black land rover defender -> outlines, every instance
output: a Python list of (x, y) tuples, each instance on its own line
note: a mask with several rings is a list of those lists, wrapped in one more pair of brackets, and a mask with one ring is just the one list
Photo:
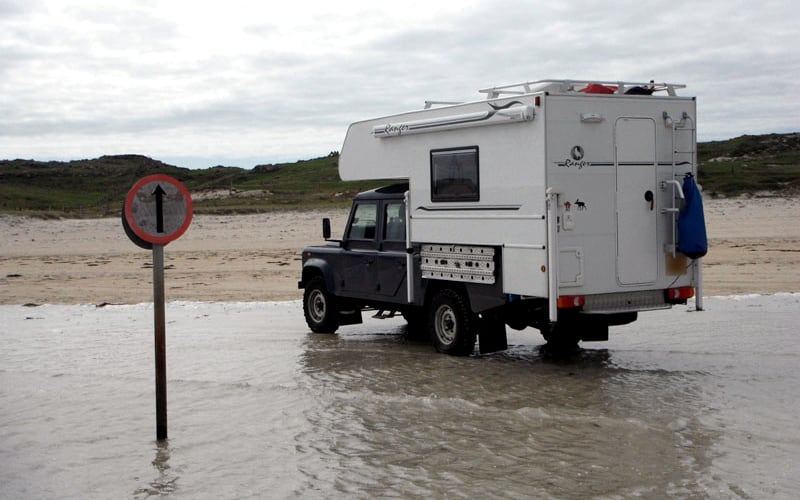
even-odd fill
[[(359, 194), (354, 200), (342, 240), (330, 240), (330, 221), (323, 220), (323, 235), (327, 241), (326, 245), (306, 247), (302, 253), (302, 277), (297, 286), (305, 289), (303, 303), (305, 318), (311, 330), (318, 333), (334, 333), (341, 325), (362, 323), (361, 310), (374, 309), (378, 318), (391, 317), (399, 312), (409, 323), (409, 335), (418, 338), (430, 337), (436, 349), (447, 354), (466, 355), (472, 353), (480, 330), (482, 352), (504, 349), (506, 341), (504, 323), (496, 321), (489, 325), (488, 320), (473, 312), (470, 302), (471, 295), (458, 284), (439, 286), (430, 280), (417, 279), (419, 268), (419, 254), (407, 246), (405, 196), (409, 184), (396, 184)], [(413, 263), (412, 284), (414, 299), (410, 300), (408, 282), (409, 254)]]

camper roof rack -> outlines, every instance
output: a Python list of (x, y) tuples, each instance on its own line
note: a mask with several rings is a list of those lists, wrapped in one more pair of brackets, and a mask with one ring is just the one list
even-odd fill
[(430, 109), (436, 106), (446, 106), (462, 104), (464, 102), (458, 101), (453, 101), (431, 100), (426, 100), (424, 104), (424, 109)]
[(656, 83), (652, 80), (648, 82), (635, 82), (588, 80), (538, 80), (493, 87), (479, 90), (479, 92), (487, 94), (487, 99), (493, 99), (504, 96), (513, 95), (521, 95), (544, 91), (563, 93), (587, 91), (589, 87), (594, 85), (604, 87), (609, 91), (604, 93), (624, 94), (632, 89), (637, 87), (654, 92), (666, 91), (669, 96), (677, 96), (675, 89), (683, 89), (687, 85), (670, 83)]

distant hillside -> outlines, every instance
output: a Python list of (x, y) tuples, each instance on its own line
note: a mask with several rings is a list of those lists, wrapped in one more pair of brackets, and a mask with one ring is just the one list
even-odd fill
[[(156, 173), (164, 173), (179, 179), (192, 191), (196, 213), (240, 213), (287, 209), (346, 206), (354, 193), (381, 185), (386, 182), (342, 182), (338, 175), (338, 153), (324, 157), (292, 163), (258, 165), (252, 169), (219, 166), (198, 170), (177, 167), (140, 155), (104, 156), (96, 159), (65, 162), (42, 162), (30, 160), (0, 160), (0, 213), (10, 213), (78, 217), (114, 216), (118, 214), (127, 192), (139, 178)], [(800, 133), (753, 136), (747, 135), (728, 140), (698, 144), (699, 180), (708, 196), (763, 195), (769, 193), (800, 195)]]
[(96, 159), (65, 162), (42, 162), (30, 160), (0, 160), (0, 213), (20, 213), (24, 214), (81, 217), (118, 215), (128, 191), (138, 179), (150, 174), (163, 173), (174, 177), (184, 183), (192, 193), (196, 213), (245, 213), (280, 209), (313, 208), (328, 206), (345, 206), (356, 192), (378, 186), (380, 182), (343, 183), (338, 177), (338, 154), (334, 153), (326, 157), (293, 163), (260, 165), (248, 170), (236, 167), (219, 166), (195, 170), (177, 167), (140, 155), (104, 156)]
[(760, 195), (771, 193), (786, 195), (800, 195), (800, 133), (789, 134), (747, 135), (728, 140), (703, 143), (698, 145), (698, 155), (700, 164), (698, 180), (708, 194), (715, 196)]
[(143, 156), (133, 155), (105, 156), (96, 159), (65, 162), (43, 162), (27, 160), (0, 161), (0, 211), (7, 212), (21, 211), (38, 213), (51, 212), (59, 214), (79, 212), (90, 214), (105, 213), (117, 210), (127, 192), (136, 180), (149, 174), (159, 172), (181, 178), (187, 170), (162, 163)]

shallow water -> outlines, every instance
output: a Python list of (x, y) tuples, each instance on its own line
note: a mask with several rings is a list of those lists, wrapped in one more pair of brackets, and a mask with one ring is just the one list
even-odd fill
[(699, 313), (682, 306), (669, 311), (643, 313), (635, 324), (613, 328), (610, 342), (582, 344), (582, 350), (567, 359), (554, 359), (541, 350), (542, 340), (535, 330), (509, 331), (510, 350), (490, 355), (456, 358), (436, 354), (429, 345), (406, 339), (403, 320), (368, 320), (362, 325), (342, 328), (338, 336), (308, 333), (299, 303), (169, 303), (167, 313), (169, 441), (155, 442), (152, 306), (0, 306), (0, 498), (147, 498), (155, 494), (186, 498), (335, 498), (342, 497), (623, 498), (632, 497), (795, 498), (800, 484), (800, 401), (800, 344), (796, 339), (800, 310), (800, 294), (705, 299), (707, 311)]

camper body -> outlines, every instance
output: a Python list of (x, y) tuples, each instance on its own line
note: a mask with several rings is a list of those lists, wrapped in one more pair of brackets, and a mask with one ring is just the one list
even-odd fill
[[(640, 311), (666, 308), (686, 301), (701, 284), (701, 263), (677, 252), (677, 222), (683, 200), (682, 183), (686, 175), (696, 175), (696, 108), (694, 98), (675, 96), (676, 84), (604, 83), (557, 80), (532, 82), (484, 90), (487, 99), (426, 109), (354, 123), (349, 127), (338, 164), (342, 180), (397, 179), (398, 185), (357, 196), (342, 240), (304, 249), (301, 288), (306, 288), (305, 314), (311, 328), (321, 332), (360, 320), (360, 310), (370, 307), (380, 310), (380, 316), (402, 311), (414, 328), (429, 332), (438, 350), (455, 354), (471, 353), (478, 335), (481, 352), (505, 348), (505, 325), (520, 329), (530, 326), (540, 329), (549, 342), (573, 346), (579, 340), (607, 340), (608, 326), (632, 322)], [(314, 293), (308, 286), (314, 280), (325, 289)], [(329, 320), (323, 329), (315, 317)]]

